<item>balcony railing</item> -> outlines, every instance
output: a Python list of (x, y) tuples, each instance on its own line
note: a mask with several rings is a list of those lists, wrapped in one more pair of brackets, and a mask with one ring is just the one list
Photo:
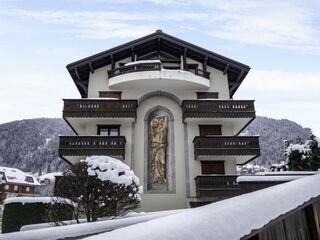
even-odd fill
[(194, 145), (194, 152), (196, 160), (198, 156), (219, 156), (224, 155), (228, 156), (233, 155), (241, 155), (256, 156), (260, 155), (259, 138), (258, 136), (214, 136), (198, 137), (198, 136), (193, 139)]
[(254, 101), (252, 100), (184, 100), (182, 104), (183, 121), (187, 118), (254, 118), (255, 114)]
[[(162, 64), (158, 62), (156, 63), (142, 63), (134, 64), (126, 66), (119, 67), (108, 71), (108, 74), (109, 78), (110, 78), (121, 75), (134, 72), (151, 71), (161, 71), (162, 67)], [(210, 75), (210, 72), (207, 72), (200, 69), (195, 69), (193, 74), (209, 79)]]
[(121, 156), (123, 160), (125, 157), (125, 146), (126, 140), (124, 136), (60, 136), (59, 151), (59, 156), (85, 156), (98, 155), (117, 156)]
[(236, 180), (238, 176), (236, 175), (200, 175), (195, 178), (196, 184), (196, 185), (197, 198), (201, 198), (205, 197), (208, 198), (213, 198), (212, 200), (217, 201), (215, 200), (220, 200), (236, 196), (241, 194), (240, 186), (238, 185)]
[(92, 99), (93, 100), (87, 99), (65, 99), (64, 102), (63, 117), (86, 117), (109, 118), (136, 118), (137, 100), (106, 100), (100, 99), (102, 100)]

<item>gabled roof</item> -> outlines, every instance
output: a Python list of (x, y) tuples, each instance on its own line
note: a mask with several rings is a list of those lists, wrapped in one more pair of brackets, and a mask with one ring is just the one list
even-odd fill
[(34, 176), (27, 174), (20, 170), (15, 168), (4, 167), (0, 167), (0, 175), (3, 175), (3, 177), (6, 183), (19, 184), (26, 185), (39, 186), (40, 184)]
[(187, 57), (200, 62), (206, 61), (208, 66), (218, 69), (228, 74), (230, 96), (233, 96), (239, 86), (251, 68), (246, 65), (236, 61), (202, 48), (172, 36), (165, 33), (158, 29), (156, 32), (141, 38), (129, 42), (91, 56), (69, 64), (66, 66), (78, 89), (82, 97), (87, 97), (88, 82), (89, 78), (89, 73), (94, 71), (94, 70), (108, 65), (112, 63), (129, 57), (133, 58), (136, 53), (138, 60), (145, 59), (155, 53), (170, 56), (172, 60), (173, 58), (180, 59), (180, 56), (186, 54)]

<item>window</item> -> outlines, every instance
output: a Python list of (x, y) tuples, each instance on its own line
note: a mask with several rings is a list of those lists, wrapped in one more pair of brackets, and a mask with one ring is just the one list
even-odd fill
[(198, 64), (187, 64), (187, 69), (185, 69), (189, 72), (196, 74), (196, 69), (198, 68)]
[(197, 92), (197, 99), (199, 100), (204, 99), (202, 100), (207, 99), (218, 99), (218, 92)]
[(9, 185), (5, 185), (5, 189), (8, 190), (9, 190)]
[(201, 161), (201, 164), (202, 174), (225, 174), (224, 163), (224, 161)]
[(26, 192), (29, 192), (30, 191), (30, 187), (26, 187)]
[(209, 136), (222, 135), (221, 125), (199, 125), (199, 128), (200, 136)]
[(99, 93), (99, 97), (102, 98), (111, 98), (116, 100), (117, 99), (121, 99), (121, 92), (104, 91), (100, 91)]
[(33, 177), (29, 176), (28, 175), (25, 179), (26, 183), (27, 182), (33, 183), (34, 182)]
[(120, 126), (118, 125), (98, 125), (98, 128), (97, 135), (104, 136), (119, 136), (120, 134)]
[(18, 186), (16, 184), (14, 187), (15, 192), (16, 191), (18, 190)]

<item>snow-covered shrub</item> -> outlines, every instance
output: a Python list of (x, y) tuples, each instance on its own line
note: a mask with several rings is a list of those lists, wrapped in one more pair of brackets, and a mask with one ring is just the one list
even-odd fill
[(289, 170), (300, 171), (317, 171), (320, 167), (320, 139), (313, 135), (310, 135), (308, 139), (305, 141), (299, 138), (294, 141), (285, 141), (284, 143), (286, 147), (284, 154), (285, 161), (287, 165)]
[(41, 223), (47, 222), (50, 220), (47, 218), (49, 209), (54, 206), (58, 213), (57, 219), (58, 221), (71, 220), (73, 213), (73, 205), (70, 200), (65, 200), (58, 202), (49, 197), (17, 197), (15, 198), (9, 198), (5, 200), (5, 204), (2, 221), (2, 233), (6, 233), (10, 232), (19, 231), (21, 226), (25, 225)]
[(106, 156), (92, 156), (71, 167), (58, 181), (56, 185), (55, 192), (55, 196), (65, 197), (69, 198), (77, 204), (75, 215), (76, 220), (78, 220), (79, 215), (85, 215), (88, 222), (95, 221), (100, 217), (106, 217), (122, 215), (133, 209), (139, 207), (141, 198), (142, 188), (139, 184), (139, 180), (126, 164), (125, 164), (119, 160)]

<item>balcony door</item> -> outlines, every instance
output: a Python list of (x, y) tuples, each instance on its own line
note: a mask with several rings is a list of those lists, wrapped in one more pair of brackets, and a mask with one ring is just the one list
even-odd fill
[(225, 172), (224, 161), (201, 161), (201, 164), (202, 174), (225, 174)]
[(209, 136), (222, 135), (221, 125), (199, 125), (200, 136)]

